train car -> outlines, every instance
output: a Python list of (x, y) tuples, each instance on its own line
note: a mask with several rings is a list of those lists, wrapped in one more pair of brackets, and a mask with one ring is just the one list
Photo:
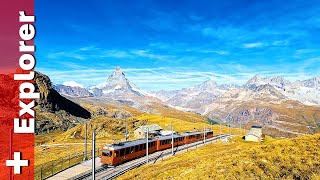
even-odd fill
[[(157, 137), (157, 150), (162, 150), (167, 149), (172, 147), (172, 136), (170, 135), (166, 136), (161, 136)], [(174, 143), (174, 147), (179, 146), (185, 144), (184, 137), (183, 135), (179, 135), (175, 134), (173, 135)]]
[(180, 135), (184, 136), (184, 140), (186, 144), (192, 143), (198, 141), (203, 140), (203, 133), (202, 131), (199, 131), (195, 132), (187, 132)]
[[(122, 163), (145, 155), (146, 153), (146, 143), (147, 139), (142, 139), (140, 140), (139, 140), (124, 142), (118, 144), (114, 144), (107, 146), (103, 147), (102, 151), (101, 160), (102, 163), (108, 165), (114, 166)], [(157, 139), (155, 138), (149, 138), (149, 140), (148, 147), (149, 145), (148, 152), (151, 153), (157, 151)]]

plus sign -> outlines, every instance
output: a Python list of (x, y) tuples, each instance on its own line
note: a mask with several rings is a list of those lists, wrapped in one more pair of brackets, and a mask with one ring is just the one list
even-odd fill
[(14, 174), (22, 174), (20, 173), (21, 169), (21, 166), (28, 166), (28, 160), (21, 160), (21, 152), (14, 152), (14, 160), (6, 160), (6, 166), (14, 167)]

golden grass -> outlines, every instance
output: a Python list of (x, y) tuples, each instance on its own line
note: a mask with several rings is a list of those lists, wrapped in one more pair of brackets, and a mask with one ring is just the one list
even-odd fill
[[(211, 127), (215, 134), (220, 134), (220, 126), (218, 125), (211, 125), (207, 122), (202, 121), (198, 122), (195, 121), (195, 122), (183, 120), (175, 118), (172, 118), (155, 115), (148, 114), (144, 114), (137, 117), (135, 117), (141, 121), (145, 121), (148, 124), (159, 124), (162, 128), (166, 130), (170, 130), (170, 127), (171, 121), (174, 128), (174, 131), (181, 133), (189, 131), (200, 130), (207, 129), (211, 129)], [(231, 133), (238, 134), (240, 133), (240, 130), (235, 128), (231, 128)], [(222, 133), (227, 133), (229, 132), (228, 127), (224, 126), (222, 126)]]
[(238, 137), (230, 143), (220, 143), (210, 144), (176, 156), (155, 164), (146, 165), (131, 171), (130, 171), (117, 179), (320, 179), (320, 134), (314, 135), (307, 135), (291, 139), (268, 139), (263, 143), (245, 142)]
[[(96, 138), (97, 138), (98, 148), (104, 145), (114, 142), (113, 139), (124, 140), (125, 126), (128, 121), (128, 131), (130, 135), (130, 140), (135, 140), (133, 133), (138, 126), (146, 124), (158, 124), (163, 128), (170, 131), (170, 123), (173, 122), (174, 130), (180, 133), (189, 131), (208, 129), (213, 129), (215, 134), (220, 134), (220, 126), (216, 125), (210, 126), (210, 125), (205, 117), (194, 113), (184, 112), (171, 108), (159, 105), (152, 105), (152, 109), (158, 111), (157, 115), (142, 112), (130, 107), (125, 106), (117, 107), (110, 105), (101, 105), (101, 107), (108, 108), (109, 111), (114, 111), (118, 108), (129, 112), (134, 116), (124, 119), (119, 119), (102, 116), (97, 116), (88, 122), (87, 136), (88, 140), (88, 147), (91, 147), (91, 138), (92, 130), (95, 129), (97, 133)], [(37, 166), (49, 162), (53, 160), (57, 160), (64, 157), (68, 157), (70, 154), (83, 153), (84, 149), (84, 125), (78, 125), (64, 132), (59, 132), (37, 135), (35, 139), (37, 143), (44, 144), (41, 146), (36, 146), (35, 151), (35, 165)], [(99, 107), (87, 104), (81, 104), (91, 111), (95, 111)], [(231, 133), (236, 134), (240, 133), (239, 129), (231, 128)], [(228, 128), (222, 125), (222, 133), (228, 133)]]

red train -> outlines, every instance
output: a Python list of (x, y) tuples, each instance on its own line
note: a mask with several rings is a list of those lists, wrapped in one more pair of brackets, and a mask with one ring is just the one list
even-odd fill
[[(101, 156), (101, 160), (102, 164), (114, 166), (133, 159), (146, 155), (146, 143), (147, 139), (138, 140), (125, 142), (124, 142), (103, 147)], [(205, 133), (205, 138), (209, 138), (213, 137), (213, 131), (207, 130), (208, 131), (189, 132), (181, 134), (174, 134), (174, 147), (194, 142), (199, 141), (204, 139), (204, 135)], [(149, 148), (148, 150), (149, 154), (157, 151), (167, 149), (172, 147), (171, 143), (172, 139), (171, 135), (166, 136), (161, 136), (153, 138), (149, 138), (148, 146)]]

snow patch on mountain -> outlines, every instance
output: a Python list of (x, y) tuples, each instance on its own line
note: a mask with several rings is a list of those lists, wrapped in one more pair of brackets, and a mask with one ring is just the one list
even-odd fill
[(78, 83), (74, 81), (66, 81), (62, 84), (65, 86), (75, 87), (79, 87), (84, 88), (84, 86), (83, 85)]

